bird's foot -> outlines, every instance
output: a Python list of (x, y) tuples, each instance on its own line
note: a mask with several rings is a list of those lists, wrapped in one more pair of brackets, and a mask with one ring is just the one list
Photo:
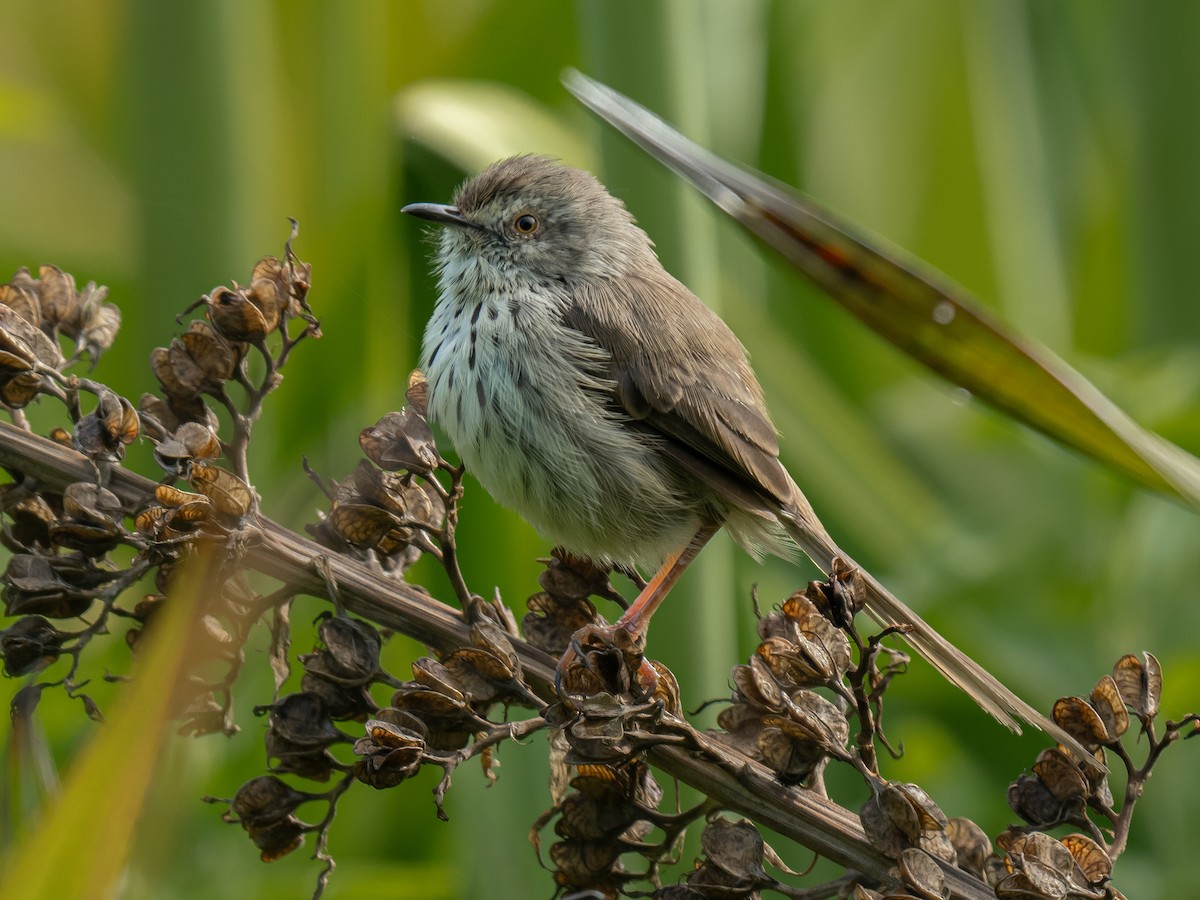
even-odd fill
[(643, 656), (645, 637), (620, 623), (613, 625), (587, 625), (577, 631), (559, 662), (556, 673), (556, 690), (563, 699), (606, 693), (614, 695), (648, 696), (654, 693), (658, 678), (655, 668)]

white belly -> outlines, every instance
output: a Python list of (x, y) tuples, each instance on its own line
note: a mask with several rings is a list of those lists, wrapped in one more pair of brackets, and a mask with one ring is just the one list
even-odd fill
[(482, 301), (473, 305), (454, 289), (455, 281), (443, 272), (443, 296), (425, 332), (422, 365), (430, 385), (430, 418), (447, 433), (464, 463), (497, 501), (516, 510), (547, 538), (575, 553), (603, 563), (657, 565), (668, 552), (679, 549), (700, 525), (693, 510), (679, 509), (678, 484), (646, 437), (619, 424), (608, 407), (612, 386), (594, 374), (607, 355), (576, 332), (564, 330), (558, 320), (558, 304), (520, 302), (501, 289), (481, 293)]

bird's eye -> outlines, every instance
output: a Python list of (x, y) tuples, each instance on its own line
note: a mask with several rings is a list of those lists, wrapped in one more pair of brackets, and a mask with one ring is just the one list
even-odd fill
[(525, 213), (517, 217), (514, 223), (514, 227), (518, 233), (525, 235), (530, 235), (537, 231), (539, 225), (539, 221), (537, 217), (529, 213)]

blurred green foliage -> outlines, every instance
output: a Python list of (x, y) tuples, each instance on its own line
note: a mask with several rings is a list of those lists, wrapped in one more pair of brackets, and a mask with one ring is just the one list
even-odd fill
[[(839, 542), (954, 640), (1037, 706), (1088, 689), (1122, 653), (1151, 649), (1164, 663), (1166, 716), (1200, 708), (1199, 522), (1192, 512), (1139, 490), (959, 395), (892, 350), (766, 255), (663, 170), (588, 118), (557, 83), (561, 68), (572, 65), (644, 103), (717, 152), (761, 168), (950, 274), (1021, 331), (1073, 362), (1140, 421), (1194, 452), (1200, 448), (1200, 310), (1193, 293), (1200, 148), (1200, 82), (1200, 4), (1174, 4), (1154, 15), (1132, 0), (911, 0), (907, 2), (434, 0), (400, 2), (9, 0), (0, 11), (0, 198), (0, 274), (46, 262), (109, 285), (126, 323), (94, 375), (134, 399), (154, 384), (144, 360), (176, 330), (175, 314), (214, 285), (247, 276), (257, 257), (282, 250), (289, 214), (302, 222), (297, 252), (314, 266), (313, 301), (326, 337), (298, 350), (255, 433), (251, 467), (269, 515), (300, 528), (322, 501), (299, 467), (302, 453), (326, 476), (343, 477), (355, 464), (357, 430), (398, 405), (435, 294), (421, 227), (398, 214), (404, 202), (446, 200), (465, 170), (514, 152), (548, 152), (594, 168), (654, 237), (666, 265), (721, 311), (750, 349), (784, 439), (784, 458)], [(504, 747), (500, 782), (487, 793), (468, 769), (457, 773), (446, 826), (434, 819), (428, 774), (383, 795), (355, 789), (345, 798), (330, 848), (340, 862), (327, 897), (524, 897), (551, 893), (524, 834), (548, 801), (542, 739), (529, 748)], [(120, 897), (308, 897), (316, 869), (301, 851), (268, 867), (200, 795), (228, 795), (262, 768), (261, 723), (248, 710), (271, 694), (260, 638), (241, 683), (239, 737), (169, 741), (133, 842)], [(971, 815), (993, 834), (1013, 818), (1003, 799), (1006, 783), (1031, 764), (1042, 739), (1005, 733), (918, 662), (893, 692), (888, 729), (909, 751), (887, 773), (923, 785), (949, 814)], [(813, 574), (778, 562), (760, 567), (718, 542), (655, 621), (651, 649), (680, 674), (687, 706), (724, 692), (728, 668), (753, 645), (752, 584), (773, 604)], [(1191, 890), (1196, 758), (1187, 746), (1167, 755), (1142, 804), (1116, 882), (1129, 896), (1186, 896)], [(470, 484), (460, 537), (468, 584), (521, 606), (549, 546)], [(39, 714), (56, 759), (65, 767), (96, 728), (77, 705), (49, 691)], [(90, 672), (128, 671), (127, 653), (117, 640)], [(420, 647), (395, 639), (387, 656), (399, 676)], [(306, 649), (315, 600), (296, 610), (296, 649)], [(26, 818), (6, 819), (7, 837), (26, 832), (32, 790), (18, 789)], [(445, 597), (437, 571), (423, 563), (416, 575)], [(784, 859), (803, 869), (809, 854), (783, 845)], [(58, 411), (43, 404), (34, 425), (58, 423)], [(120, 687), (98, 685), (96, 698), (112, 705)], [(857, 804), (860, 789), (847, 779), (842, 799)]]

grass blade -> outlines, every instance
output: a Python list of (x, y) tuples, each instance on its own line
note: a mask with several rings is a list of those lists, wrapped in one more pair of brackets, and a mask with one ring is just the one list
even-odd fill
[(721, 209), (786, 258), (856, 317), (925, 366), (1005, 413), (1156, 490), (1177, 496), (1200, 509), (1200, 459), (1141, 427), (1078, 372), (1047, 349), (1012, 332), (957, 285), (877, 239), (865, 237), (806, 197), (753, 171), (739, 168), (691, 142), (644, 108), (615, 91), (572, 70), (563, 77), (567, 87), (584, 104), (701, 191)]

